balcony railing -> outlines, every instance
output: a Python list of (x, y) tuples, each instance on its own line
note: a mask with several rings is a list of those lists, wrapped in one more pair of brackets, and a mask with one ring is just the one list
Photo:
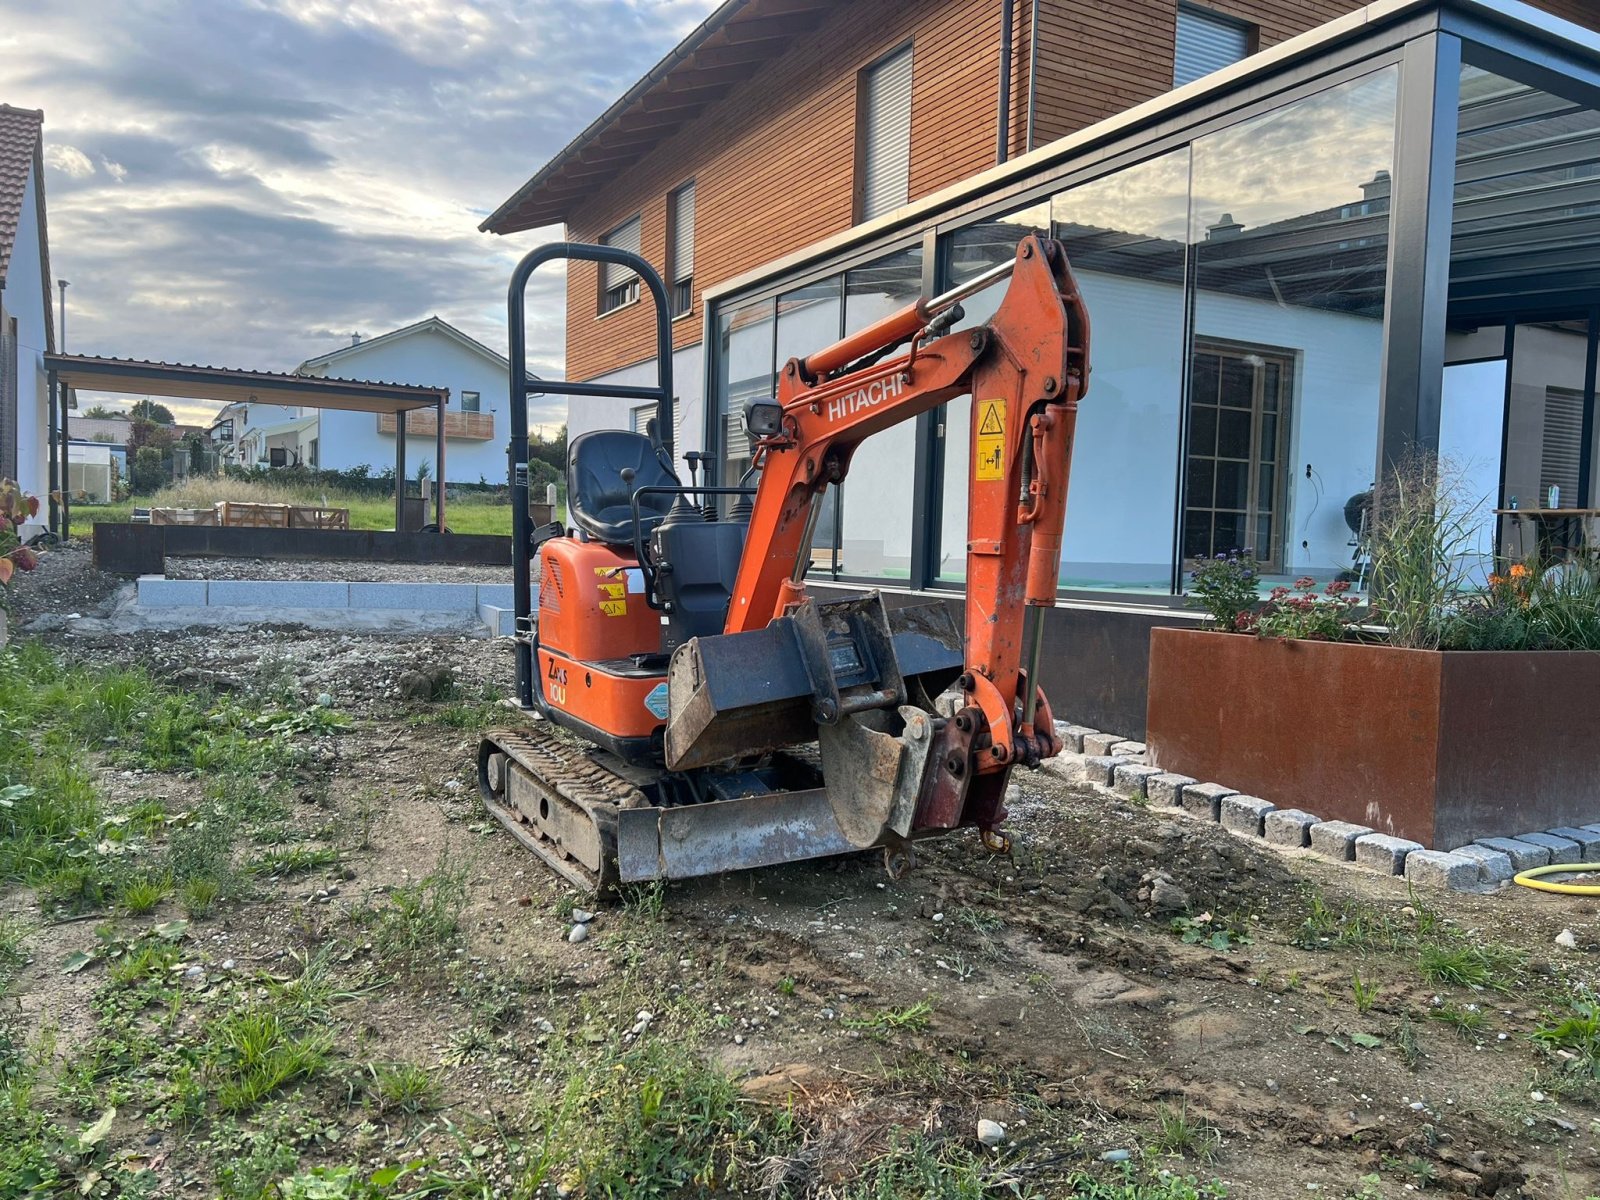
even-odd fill
[[(446, 439), (491, 440), (495, 437), (493, 413), (446, 412), (444, 430)], [(408, 436), (429, 437), (436, 435), (437, 415), (433, 409), (419, 409), (407, 412), (406, 429)], [(378, 414), (378, 433), (395, 435), (397, 422), (394, 414)]]

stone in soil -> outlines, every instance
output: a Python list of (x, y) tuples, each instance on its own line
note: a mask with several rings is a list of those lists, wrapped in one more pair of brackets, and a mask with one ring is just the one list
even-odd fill
[(1421, 843), (1384, 834), (1372, 833), (1357, 838), (1355, 845), (1355, 861), (1360, 865), (1366, 866), (1388, 875), (1398, 875), (1403, 872), (1405, 859), (1409, 853), (1424, 849)]
[(1353, 861), (1355, 857), (1355, 847), (1358, 839), (1375, 832), (1369, 827), (1349, 822), (1335, 820), (1317, 823), (1310, 827), (1310, 846), (1314, 852), (1339, 861)]
[(1219, 784), (1209, 782), (1184, 786), (1181, 798), (1182, 807), (1189, 813), (1215, 821), (1219, 820), (1221, 802), (1224, 798), (1239, 794), (1234, 790)]
[(1220, 806), (1220, 820), (1223, 827), (1233, 832), (1257, 837), (1262, 836), (1265, 818), (1276, 806), (1261, 798), (1236, 794), (1222, 799)]
[(1153, 909), (1158, 912), (1187, 912), (1191, 903), (1188, 893), (1165, 878), (1159, 876), (1151, 886), (1150, 902)]
[(1304, 848), (1310, 844), (1310, 829), (1319, 822), (1315, 815), (1296, 809), (1275, 809), (1265, 815), (1264, 824), (1265, 837), (1270, 844), (1294, 848)]
[(994, 1147), (1003, 1143), (1007, 1135), (1005, 1127), (997, 1122), (990, 1120), (984, 1119), (978, 1121), (976, 1133), (978, 1142), (987, 1147)]
[(1146, 796), (1152, 804), (1170, 807), (1178, 807), (1181, 803), (1182, 793), (1185, 788), (1198, 782), (1192, 778), (1184, 775), (1167, 772), (1159, 772), (1146, 779)]
[(1477, 839), (1475, 844), (1504, 854), (1509, 858), (1514, 872), (1519, 872), (1550, 864), (1551, 860), (1550, 850), (1547, 846), (1537, 845), (1518, 838), (1490, 837)]
[(573, 925), (567, 936), (567, 940), (571, 943), (576, 944), (585, 941), (589, 935), (589, 929), (587, 925), (582, 923)]

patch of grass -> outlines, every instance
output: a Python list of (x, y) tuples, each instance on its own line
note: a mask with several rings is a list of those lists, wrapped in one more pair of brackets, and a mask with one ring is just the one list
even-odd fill
[(121, 888), (118, 898), (119, 905), (130, 915), (142, 915), (152, 911), (171, 894), (171, 879), (165, 876), (155, 878), (147, 877), (130, 880)]
[(1445, 1003), (1440, 1007), (1430, 1011), (1428, 1018), (1451, 1027), (1466, 1040), (1475, 1041), (1483, 1031), (1486, 1019), (1484, 1011), (1476, 1005), (1471, 1004), (1463, 1006), (1452, 1003)]
[(212, 1034), (216, 1048), (211, 1067), (213, 1092), (220, 1107), (228, 1113), (246, 1112), (283, 1087), (315, 1077), (326, 1065), (332, 1045), (331, 1035), (322, 1030), (300, 1030), (293, 1028), (282, 1013), (270, 1005), (255, 1003), (232, 1011), (216, 1025)]
[(1419, 947), (1419, 965), (1422, 973), (1431, 983), (1505, 992), (1514, 989), (1520, 976), (1522, 957), (1508, 948), (1485, 942), (1454, 944), (1427, 942)]
[(426, 959), (438, 960), (440, 951), (453, 947), (459, 936), (461, 915), (466, 905), (466, 867), (454, 865), (447, 850), (441, 854), (434, 871), (417, 882), (395, 888), (382, 906), (352, 914), (354, 919), (370, 924), (373, 943), (380, 958), (419, 963)]
[(1334, 907), (1319, 893), (1312, 891), (1307, 894), (1307, 913), (1293, 942), (1304, 949), (1321, 950), (1347, 948), (1365, 951), (1392, 951), (1400, 949), (1412, 940), (1412, 932), (1396, 917), (1360, 903), (1347, 903)]
[(204, 878), (192, 878), (183, 884), (179, 894), (179, 903), (186, 915), (194, 919), (202, 919), (210, 915), (221, 895), (221, 886), (216, 880)]
[(1600, 1080), (1600, 1002), (1574, 999), (1566, 1012), (1546, 1014), (1530, 1036), (1534, 1042), (1560, 1060), (1562, 1074), (1583, 1076), (1591, 1080)]
[(624, 910), (655, 921), (661, 919), (666, 911), (666, 883), (662, 880), (655, 880), (647, 884), (631, 885), (619, 889)]
[(415, 1115), (431, 1111), (439, 1106), (440, 1084), (426, 1069), (416, 1064), (401, 1061), (392, 1063), (373, 1063), (368, 1065), (369, 1082), (367, 1094), (375, 1109), (381, 1114), (400, 1113)]
[(1161, 1104), (1157, 1112), (1157, 1129), (1151, 1145), (1157, 1152), (1175, 1157), (1209, 1161), (1216, 1157), (1222, 1143), (1221, 1131), (1204, 1118), (1191, 1116), (1186, 1104), (1174, 1105)]
[(1423, 1058), (1415, 1024), (1408, 1015), (1402, 1015), (1394, 1031), (1393, 1038), (1394, 1044), (1404, 1064), (1410, 1069), (1416, 1070)]
[(1031, 1196), (1037, 1193), (1000, 1163), (984, 1158), (971, 1148), (950, 1140), (940, 1141), (914, 1130), (895, 1130), (887, 1147), (863, 1166), (861, 1177), (837, 1193), (848, 1200), (899, 1200), (903, 1197), (933, 1200), (982, 1200), (995, 1196)]
[(261, 877), (290, 878), (335, 865), (339, 862), (339, 852), (336, 847), (323, 846), (293, 845), (286, 848), (269, 850), (257, 856), (252, 862), (249, 869), (254, 874)]
[(1078, 1200), (1226, 1200), (1228, 1189), (1219, 1181), (1203, 1182), (1191, 1176), (1181, 1177), (1163, 1173), (1140, 1174), (1130, 1163), (1122, 1163), (1104, 1174), (1077, 1172), (1067, 1180), (1065, 1196)]

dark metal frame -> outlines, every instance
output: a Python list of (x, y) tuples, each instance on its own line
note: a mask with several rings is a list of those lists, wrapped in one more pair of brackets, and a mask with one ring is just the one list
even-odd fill
[[(517, 699), (523, 710), (536, 708), (534, 656), (536, 634), (532, 625), (532, 596), (533, 524), (529, 504), (527, 399), (532, 393), (656, 401), (657, 409), (655, 442), (659, 453), (664, 448), (668, 463), (673, 460), (673, 362), (670, 308), (664, 282), (651, 265), (639, 255), (610, 246), (557, 241), (538, 248), (523, 257), (514, 270), (508, 289), (509, 477), (512, 509), (512, 551)], [(537, 379), (528, 374), (526, 360), (526, 287), (534, 271), (547, 262), (571, 259), (622, 266), (634, 270), (652, 295), (655, 304), (657, 385), (653, 387)]]

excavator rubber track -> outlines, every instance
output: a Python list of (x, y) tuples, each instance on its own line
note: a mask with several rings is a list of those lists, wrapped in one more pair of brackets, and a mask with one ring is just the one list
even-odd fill
[(479, 787), (484, 806), (514, 837), (570, 883), (599, 897), (617, 888), (617, 831), (619, 810), (649, 806), (647, 798), (637, 786), (596, 761), (589, 749), (562, 738), (549, 725), (536, 724), (523, 729), (491, 731), (484, 736), (479, 749)]

